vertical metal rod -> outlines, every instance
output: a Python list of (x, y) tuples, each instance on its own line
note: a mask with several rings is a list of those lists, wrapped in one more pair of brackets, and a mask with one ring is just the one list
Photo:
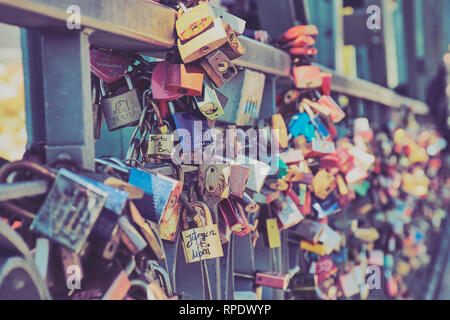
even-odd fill
[(42, 40), (41, 56), (42, 60), (42, 75), (44, 94), (47, 152), (47, 161), (51, 163), (58, 159), (69, 158), (76, 161), (83, 167), (87, 169), (94, 169), (94, 154), (93, 121), (91, 99), (91, 81), (88, 34), (84, 32), (64, 31), (66, 32), (45, 30), (41, 32)]

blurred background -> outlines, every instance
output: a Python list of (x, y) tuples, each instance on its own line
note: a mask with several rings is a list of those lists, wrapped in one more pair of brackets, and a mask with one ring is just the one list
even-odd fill
[[(211, 0), (247, 21), (247, 27), (254, 30), (266, 30), (272, 39), (277, 39), (290, 27), (301, 24), (315, 24), (320, 32), (316, 45), (319, 51), (315, 62), (348, 76), (361, 78), (394, 90), (400, 94), (426, 102), (430, 109), (429, 115), (411, 119), (406, 110), (384, 108), (370, 108), (370, 104), (351, 101), (346, 103), (356, 108), (355, 115), (372, 120), (375, 116), (379, 125), (392, 120), (421, 128), (436, 128), (450, 145), (450, 106), (449, 101), (450, 92), (450, 0), (264, 0)], [(21, 29), (0, 24), (0, 156), (11, 161), (21, 159), (27, 144), (27, 138), (22, 59), (20, 47)], [(420, 270), (407, 280), (415, 298), (441, 298), (450, 299), (450, 265), (448, 253), (450, 246), (450, 232), (439, 223), (446, 215), (446, 208), (437, 199), (433, 200), (430, 192), (429, 198), (433, 202), (431, 211), (441, 216), (435, 229), (439, 231), (427, 239), (428, 252), (433, 253), (428, 267)], [(367, 9), (374, 5), (380, 9), (381, 29), (374, 31), (367, 27), (368, 14)], [(435, 189), (450, 185), (450, 180), (446, 174)], [(445, 152), (441, 160), (448, 162), (448, 156)], [(435, 288), (424, 289), (431, 283)]]

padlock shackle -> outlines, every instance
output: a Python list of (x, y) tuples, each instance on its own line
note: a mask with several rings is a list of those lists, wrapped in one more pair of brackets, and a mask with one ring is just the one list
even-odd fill
[(99, 79), (99, 83), (101, 94), (102, 97), (106, 97), (107, 95), (105, 87), (105, 84), (103, 79)]
[(50, 170), (45, 167), (30, 161), (22, 160), (7, 164), (1, 167), (0, 172), (0, 183), (6, 183), (7, 178), (11, 173), (23, 170), (24, 171), (29, 171), (43, 179), (53, 182), (52, 181), (56, 178), (57, 174)]
[(169, 276), (166, 270), (154, 261), (151, 260), (147, 262), (150, 267), (150, 270), (155, 278), (155, 273), (159, 274), (162, 281), (161, 281), (163, 285), (166, 292), (166, 294), (169, 298), (173, 296), (173, 292)]
[(128, 88), (130, 91), (134, 89), (134, 88), (131, 78), (128, 73), (127, 71), (124, 75), (124, 77), (126, 81)]

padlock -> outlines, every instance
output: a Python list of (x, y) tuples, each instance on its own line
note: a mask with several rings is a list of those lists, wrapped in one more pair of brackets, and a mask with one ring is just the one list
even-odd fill
[(333, 123), (338, 123), (344, 119), (346, 115), (345, 113), (338, 104), (334, 101), (332, 97), (328, 95), (323, 95), (318, 99), (317, 103), (325, 107), (329, 110), (329, 116)]
[(260, 208), (258, 204), (256, 202), (249, 194), (245, 193), (240, 197), (230, 196), (239, 203), (243, 208), (246, 213), (256, 213), (259, 209)]
[(231, 169), (231, 164), (216, 164), (212, 163), (210, 164), (200, 164), (198, 174), (198, 184), (199, 192), (201, 195), (217, 197), (224, 199), (228, 198), (229, 194), (229, 184)]
[(269, 173), (271, 169), (267, 164), (257, 160), (250, 158), (245, 157), (243, 161), (239, 163), (247, 166), (248, 165), (251, 169), (250, 175), (247, 182), (247, 188), (257, 193), (260, 192)]
[(319, 219), (323, 219), (329, 216), (337, 213), (341, 211), (341, 208), (338, 202), (334, 193), (330, 193), (324, 200), (320, 202), (316, 201), (312, 204), (312, 206), (318, 213), (318, 215)]
[(333, 261), (328, 257), (323, 257), (315, 263), (315, 274), (318, 278), (318, 282), (321, 282), (329, 278), (338, 272), (338, 268), (334, 265)]
[(198, 108), (203, 115), (210, 120), (214, 121), (224, 114), (224, 109), (228, 101), (228, 99), (212, 87), (209, 83), (209, 81), (204, 81), (204, 88), (203, 92), (201, 96), (195, 98), (196, 103)]
[(243, 211), (240, 209), (238, 204), (233, 201), (235, 200), (229, 199), (225, 199), (219, 203), (219, 208), (229, 229), (235, 234), (242, 237), (246, 235), (252, 231), (251, 227), (250, 227)]
[(281, 114), (274, 114), (271, 119), (272, 125), (273, 135), (274, 141), (271, 142), (277, 144), (278, 144), (280, 148), (285, 149), (288, 147), (288, 137), (286, 125), (284, 120)]
[(336, 181), (334, 176), (327, 171), (322, 169), (316, 174), (312, 183), (314, 191), (316, 197), (323, 200), (336, 188)]
[(327, 72), (323, 72), (321, 73), (322, 83), (320, 90), (321, 94), (325, 96), (331, 96), (331, 88), (332, 78), (332, 74)]
[(294, 67), (292, 73), (293, 73), (294, 81), (296, 88), (301, 89), (314, 89), (319, 88), (322, 84), (322, 80), (320, 70), (317, 66), (297, 66), (299, 67)]
[(123, 77), (127, 71), (130, 65), (130, 59), (128, 55), (124, 53), (113, 52), (109, 52), (105, 50), (100, 50), (95, 48), (91, 48), (90, 53), (90, 66), (92, 73), (96, 75), (99, 78), (108, 83), (111, 83), (116, 81)]
[(159, 174), (153, 174), (142, 169), (130, 168), (129, 183), (138, 187), (144, 190), (145, 194), (143, 198), (135, 201), (134, 202), (139, 211), (145, 219), (158, 223), (167, 219), (176, 203), (177, 203), (183, 187), (183, 182), (175, 180), (166, 176)]
[(270, 188), (263, 186), (260, 191), (259, 193), (254, 193), (253, 198), (257, 203), (262, 204), (268, 204), (272, 202), (280, 196), (280, 192), (277, 190), (271, 190)]
[(229, 184), (230, 188), (230, 195), (240, 198), (243, 197), (249, 177), (251, 172), (251, 167), (247, 166), (236, 163), (231, 163), (230, 180)]
[(132, 255), (136, 254), (143, 251), (148, 245), (145, 239), (141, 235), (135, 227), (134, 227), (126, 216), (121, 216), (119, 219), (119, 229), (120, 237), (122, 242), (128, 249)]
[[(152, 126), (151, 133), (148, 134), (148, 145), (147, 154), (150, 158), (165, 159), (169, 159), (172, 157), (174, 150), (174, 135), (171, 133), (155, 133), (158, 126), (156, 121)], [(169, 123), (166, 121), (164, 121), (165, 127), (170, 129)]]
[(188, 66), (184, 64), (169, 64), (168, 69), (168, 74), (166, 87), (171, 91), (175, 91), (179, 93), (184, 95), (195, 96), (201, 96), (203, 89), (204, 74), (202, 70), (198, 68), (192, 66)]
[(238, 73), (237, 69), (231, 61), (229, 57), (224, 53), (222, 47), (208, 54), (201, 59), (201, 65), (203, 69), (207, 74), (215, 85), (217, 87), (221, 87), (224, 83), (232, 80)]
[[(285, 230), (294, 226), (301, 222), (304, 218), (303, 214), (302, 214), (297, 206), (289, 196), (284, 197), (284, 201), (282, 210), (278, 211), (277, 214), (280, 230)], [(282, 196), (281, 198), (280, 200), (283, 200)]]
[(289, 133), (295, 138), (301, 135), (305, 136), (307, 140), (307, 142), (311, 142), (315, 136), (315, 128), (310, 118), (307, 113), (304, 112), (293, 116), (291, 119), (289, 126)]
[(300, 243), (300, 249), (303, 250), (310, 252), (315, 253), (321, 256), (327, 255), (326, 254), (325, 247), (324, 245), (319, 243), (317, 244), (313, 244), (309, 242), (305, 241), (302, 240)]
[(304, 160), (304, 158), (303, 154), (301, 150), (292, 150), (279, 154), (280, 159), (286, 164), (289, 165), (298, 163)]
[(323, 225), (310, 219), (304, 219), (294, 228), (290, 234), (290, 236), (297, 240), (303, 239), (311, 243), (316, 244), (319, 242), (320, 237), (325, 230)]
[(105, 88), (103, 80), (100, 79), (100, 85), (102, 97), (101, 104), (102, 109), (109, 131), (114, 131), (129, 126), (133, 126), (138, 124), (142, 111), (142, 107), (138, 95), (137, 90), (133, 88), (133, 84), (129, 75), (125, 73), (124, 77), (126, 81), (128, 90), (115, 96), (108, 96)]
[(261, 225), (260, 230), (263, 235), (264, 244), (270, 248), (277, 248), (281, 247), (281, 236), (280, 231), (278, 226), (278, 222), (277, 218), (273, 216), (272, 208), (270, 204), (264, 207), (264, 208), (267, 213), (266, 218)]
[(107, 199), (108, 193), (102, 189), (92, 184), (90, 180), (77, 175), (65, 169), (59, 169), (52, 187), (39, 211), (31, 223), (30, 230), (46, 237), (72, 250), (76, 253), (80, 253), (98, 217), (104, 206)]
[(184, 94), (177, 92), (179, 91), (170, 90), (167, 85), (169, 75), (169, 71), (170, 63), (166, 61), (161, 62), (157, 63), (153, 71), (151, 81), (151, 86), (153, 98), (160, 101), (170, 101), (178, 99), (184, 96)]
[(213, 9), (208, 3), (204, 2), (197, 5), (188, 9), (180, 9), (178, 13), (178, 17), (175, 25), (178, 36), (181, 41), (186, 41), (191, 39), (197, 36), (208, 28), (214, 22), (215, 16)]
[(162, 219), (159, 225), (159, 231), (161, 239), (174, 242), (176, 240), (176, 236), (179, 228), (180, 217), (183, 209), (180, 202), (176, 202), (170, 214), (167, 218)]
[(107, 268), (101, 267), (96, 268), (96, 272), (90, 274), (81, 280), (81, 290), (75, 290), (70, 297), (71, 300), (123, 300), (131, 286), (131, 283), (127, 273), (116, 264), (114, 263), (111, 267)]
[(221, 49), (227, 57), (231, 60), (237, 59), (246, 53), (246, 49), (238, 39), (236, 34), (230, 25), (225, 23), (225, 29), (227, 33), (228, 39), (227, 43), (224, 44), (221, 48)]
[(231, 81), (226, 83), (217, 90), (230, 99), (229, 100), (227, 106), (227, 112), (222, 116), (220, 120), (225, 122), (234, 124), (240, 126), (253, 126), (258, 121), (261, 106), (265, 83), (265, 75), (262, 73), (247, 70), (239, 71), (236, 77)]
[(150, 247), (154, 254), (157, 259), (164, 259), (165, 255), (164, 250), (158, 237), (159, 231), (159, 226), (154, 223), (150, 221), (145, 221), (137, 208), (131, 200), (129, 203), (129, 210), (132, 221), (137, 225), (147, 243)]
[(276, 190), (283, 192), (287, 191), (289, 189), (289, 185), (285, 180), (281, 179), (278, 179), (269, 184), (269, 185), (271, 189)]
[(285, 274), (273, 272), (257, 272), (255, 276), (255, 284), (259, 286), (269, 287), (272, 288), (282, 290), (286, 290), (289, 284), (290, 278), (289, 274)]
[(181, 58), (185, 64), (192, 62), (201, 58), (219, 48), (226, 43), (227, 43), (228, 39), (224, 24), (220, 18), (215, 18), (213, 22), (210, 27), (203, 32), (192, 38), (186, 41), (179, 39), (177, 43)]
[(213, 224), (213, 220), (209, 208), (204, 204), (200, 202), (190, 204), (195, 215), (192, 219), (195, 223), (195, 228), (189, 229), (189, 223), (187, 219), (186, 209), (183, 215), (183, 225), (185, 230), (182, 233), (182, 242), (186, 263), (191, 263), (204, 260), (218, 258), (223, 256), (223, 251), (221, 241), (217, 224)]
[(320, 116), (314, 114), (314, 113), (308, 105), (304, 105), (305, 110), (309, 117), (312, 123), (322, 139), (328, 139), (330, 136), (330, 134), (320, 117)]
[[(91, 245), (92, 250), (107, 260), (113, 259), (120, 241), (120, 237), (118, 234), (118, 220), (124, 210), (127, 200), (131, 195), (126, 191), (119, 189), (130, 190), (132, 189), (125, 187), (126, 183), (122, 181), (109, 176), (104, 176), (100, 174), (89, 174), (87, 173), (82, 175), (91, 180), (91, 183), (107, 192), (108, 194), (105, 204), (98, 218), (95, 223), (88, 239), (88, 241)], [(138, 194), (134, 191), (130, 192), (134, 195)]]
[(318, 36), (319, 32), (316, 26), (314, 25), (300, 25), (291, 28), (284, 33), (280, 40), (280, 43), (285, 43), (293, 40), (297, 38), (302, 35), (308, 35), (314, 37)]
[(103, 114), (100, 105), (100, 96), (98, 92), (97, 85), (94, 84), (92, 88), (92, 105), (93, 113), (94, 139), (96, 140), (100, 139), (101, 135), (101, 130), (103, 122)]
[(204, 117), (197, 111), (192, 111), (190, 112), (176, 112), (173, 116), (180, 140), (183, 151), (187, 154), (191, 153), (195, 151), (204, 149), (212, 143), (212, 136), (209, 127), (208, 123)]
[(224, 23), (230, 25), (231, 29), (234, 30), (237, 35), (241, 35), (244, 34), (245, 29), (246, 25), (246, 21), (224, 10), (219, 7), (213, 6), (213, 10), (216, 17), (218, 17), (222, 19)]

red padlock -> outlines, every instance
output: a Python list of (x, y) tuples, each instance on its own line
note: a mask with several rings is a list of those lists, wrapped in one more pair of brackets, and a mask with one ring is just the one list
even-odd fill
[(319, 32), (316, 26), (314, 25), (298, 25), (300, 26), (295, 26), (287, 30), (281, 38), (279, 43), (284, 43), (295, 40), (297, 38), (302, 35), (306, 35), (314, 37), (318, 36)]
[(157, 100), (166, 101), (170, 101), (175, 100), (180, 98), (185, 95), (170, 89), (167, 86), (168, 77), (170, 64), (164, 61), (157, 64), (153, 71), (151, 83), (153, 98)]

